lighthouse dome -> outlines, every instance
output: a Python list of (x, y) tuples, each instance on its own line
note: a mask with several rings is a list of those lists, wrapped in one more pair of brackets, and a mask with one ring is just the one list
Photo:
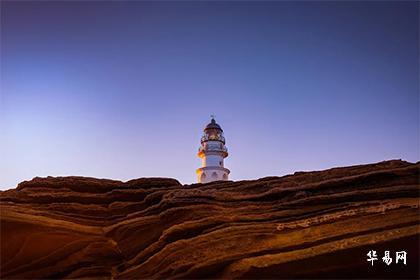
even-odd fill
[(214, 118), (212, 118), (210, 123), (205, 127), (204, 131), (206, 131), (212, 129), (216, 129), (222, 131), (223, 131), (219, 124), (217, 124)]

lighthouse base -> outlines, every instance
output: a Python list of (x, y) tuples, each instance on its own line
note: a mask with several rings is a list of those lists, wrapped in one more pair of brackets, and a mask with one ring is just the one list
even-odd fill
[(207, 183), (211, 182), (216, 181), (228, 180), (228, 178), (230, 171), (229, 169), (222, 167), (201, 167), (196, 170), (196, 172), (198, 176), (198, 182), (201, 183)]

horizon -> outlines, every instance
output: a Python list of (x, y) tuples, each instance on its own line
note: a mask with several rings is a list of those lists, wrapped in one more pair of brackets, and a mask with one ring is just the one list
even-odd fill
[(414, 163), (420, 161), (419, 138), (419, 2), (73, 2), (67, 1), (49, 2), (3, 1), (1, 7), (2, 22), (1, 30), (0, 159), (0, 190), (15, 188), (18, 183), (37, 177), (80, 176), (126, 181), (144, 177), (176, 178), (181, 184), (192, 184), (198, 182), (194, 171), (201, 166), (197, 154), (203, 130), (213, 113), (224, 132), (229, 155), (225, 160), (225, 167), (230, 168), (230, 180), (237, 181), (292, 174), (299, 171), (313, 171), (399, 159)]
[[(237, 180), (228, 180), (226, 181), (235, 183), (245, 181), (257, 181), (261, 179), (272, 178), (283, 178), (283, 177), (296, 175), (296, 173), (304, 172), (305, 173), (318, 172), (322, 172), (331, 170), (339, 168), (349, 168), (359, 166), (378, 165), (387, 162), (398, 161), (402, 161), (411, 164), (416, 164), (420, 163), (420, 161), (415, 162), (411, 162), (400, 159), (388, 159), (383, 161), (345, 166), (335, 166), (324, 169), (318, 170), (297, 170), (287, 174), (279, 175), (275, 175), (267, 176), (259, 178), (243, 179)], [(119, 180), (111, 178), (104, 178), (106, 177), (101, 178), (85, 176), (69, 175), (67, 176), (48, 176), (42, 177), (38, 176), (18, 183), (19, 184), (23, 182), (31, 181), (38, 178), (40, 179), (59, 178), (66, 178), (73, 177), (78, 178), (95, 179), (100, 180), (119, 181), (123, 183), (126, 183), (133, 180), (144, 179), (174, 179), (178, 181), (181, 185), (185, 186), (197, 184), (209, 184), (213, 182), (207, 183), (201, 183), (195, 182), (184, 184), (180, 182), (175, 178), (165, 177), (143, 177), (133, 178), (126, 180)], [(18, 185), (14, 186), (14, 187), (6, 189), (0, 189), (0, 191), (4, 191), (16, 188)], [(224, 182), (220, 180), (219, 182)]]

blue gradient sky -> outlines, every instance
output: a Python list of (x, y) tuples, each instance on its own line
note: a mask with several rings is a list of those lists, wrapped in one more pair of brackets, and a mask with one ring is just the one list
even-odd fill
[(40, 176), (78, 175), (125, 180), (141, 177), (173, 177), (184, 183), (196, 182), (195, 171), (201, 162), (196, 155), (203, 128), (213, 112), (224, 130), (230, 155), (224, 164), (231, 169), (231, 179), (236, 180), (286, 174), (301, 170), (313, 170), (399, 158), (414, 162), (419, 160), (419, 2), (413, 2), (163, 2), (47, 2), (1, 2), (0, 183), (0, 189), (13, 188), (18, 182)]

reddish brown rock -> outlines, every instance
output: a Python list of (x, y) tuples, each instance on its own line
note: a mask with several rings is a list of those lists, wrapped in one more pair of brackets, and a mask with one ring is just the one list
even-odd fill
[[(19, 184), (17, 189), (0, 192), (1, 210), (1, 278), (81, 278), (85, 277), (133, 279), (144, 278), (385, 278), (418, 278), (419, 224), (419, 175), (420, 165), (396, 160), (373, 164), (339, 168), (315, 172), (300, 172), (282, 177), (269, 177), (253, 181), (219, 182), (181, 186), (175, 179), (145, 178), (125, 182), (79, 177), (38, 178)], [(407, 265), (395, 264), (395, 251), (407, 251)], [(366, 261), (368, 250), (377, 250), (378, 258), (373, 267)], [(388, 266), (381, 261), (384, 250), (390, 250), (393, 263)]]

